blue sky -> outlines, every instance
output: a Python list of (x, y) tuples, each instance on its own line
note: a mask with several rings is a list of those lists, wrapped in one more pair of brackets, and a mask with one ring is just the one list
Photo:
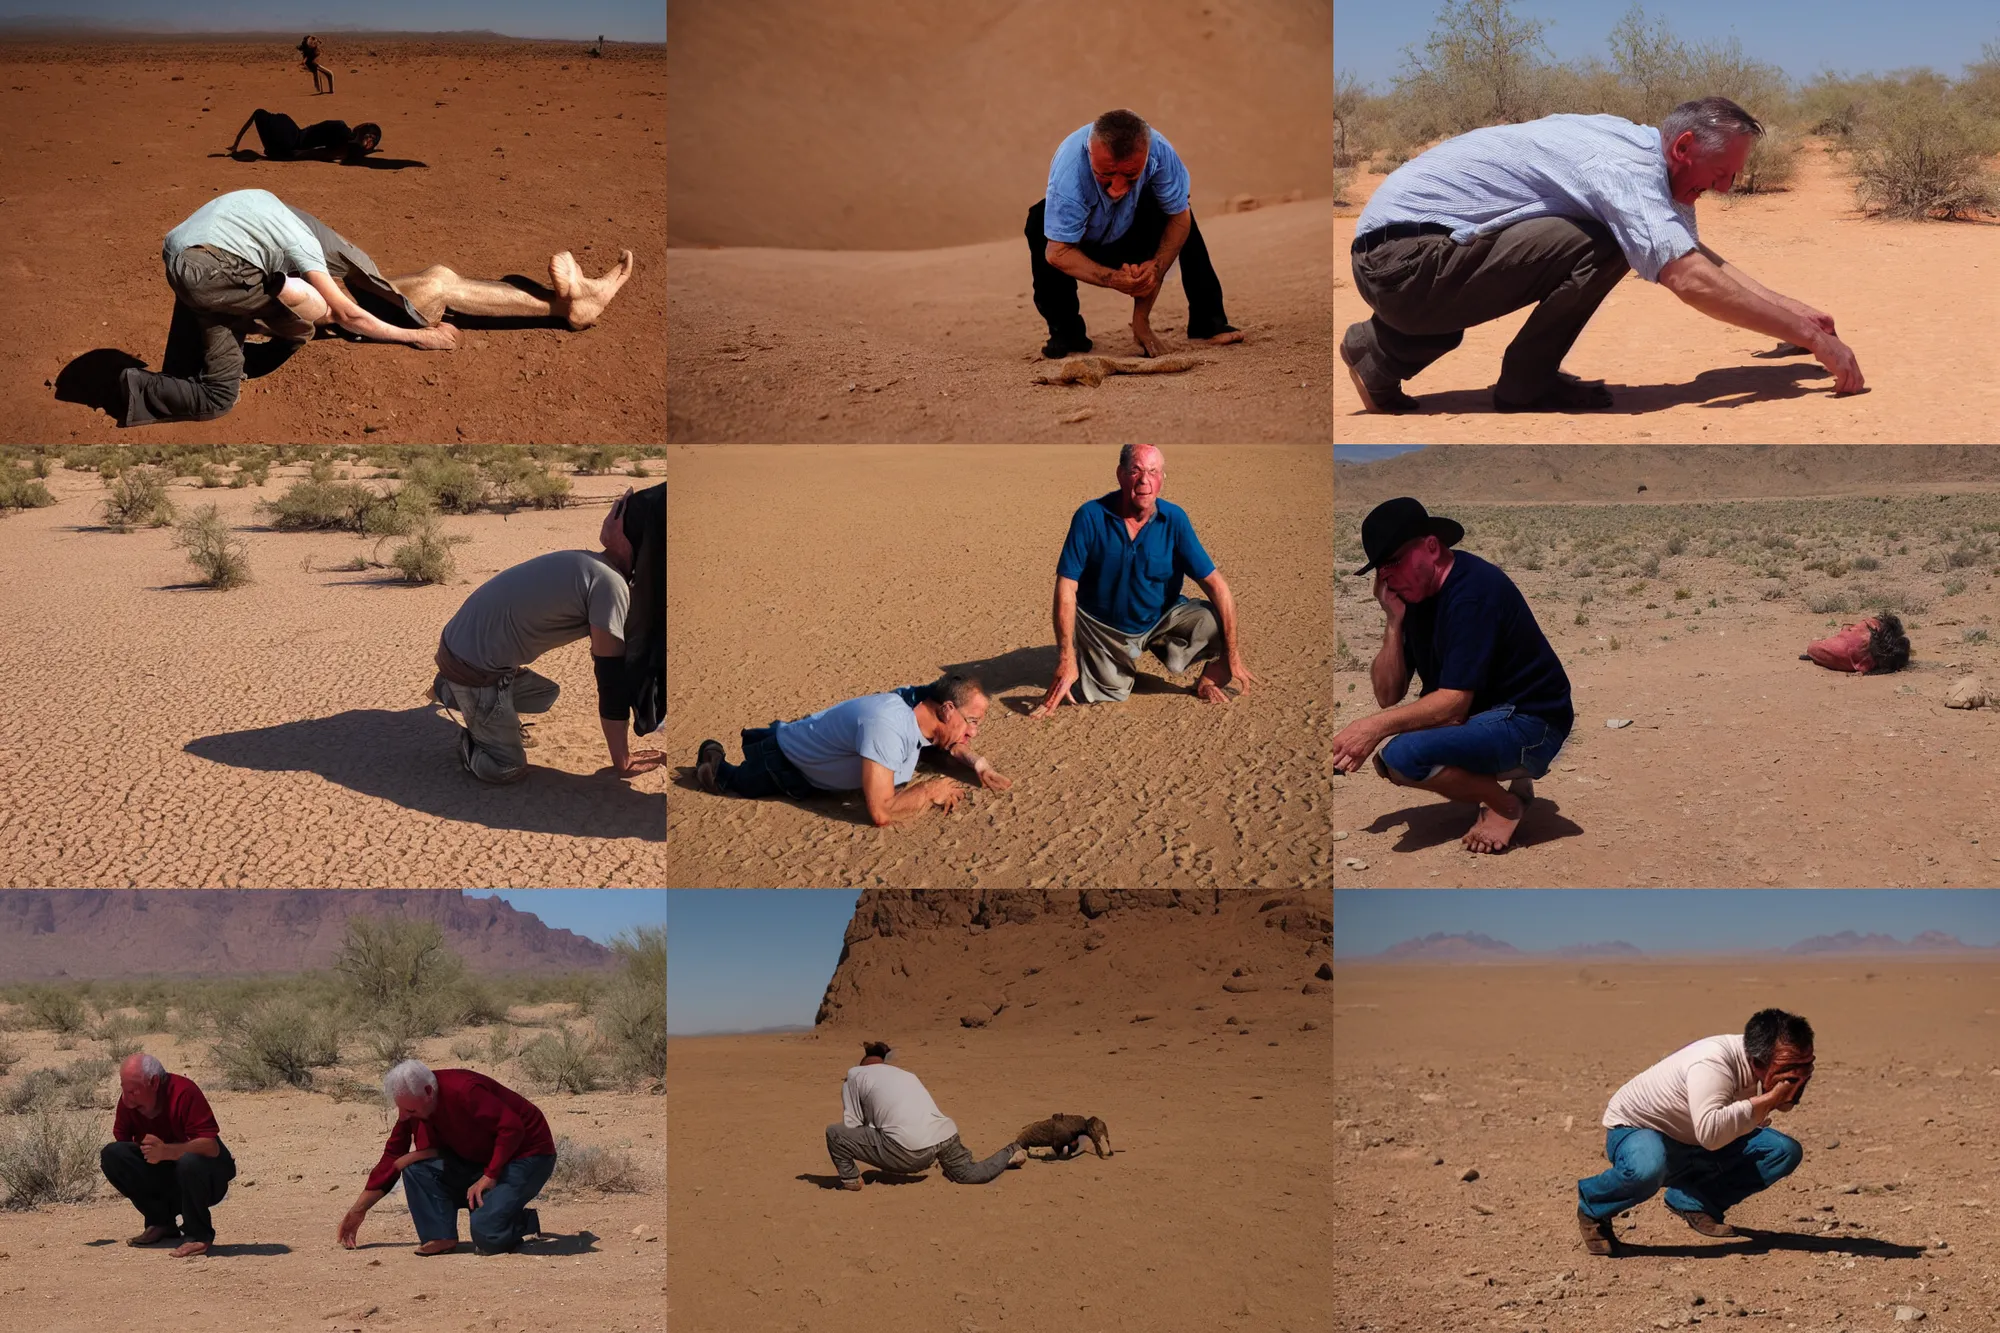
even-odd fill
[(749, 1030), (786, 1024), (811, 1025), (838, 959), (859, 892), (850, 890), (675, 890), (668, 895), (668, 1020), (670, 1035)]
[[(1796, 81), (1808, 80), (1822, 67), (1856, 74), (1925, 65), (1955, 79), (1966, 61), (1978, 61), (1982, 44), (2000, 38), (2000, 11), (1991, 0), (1906, 0), (1887, 6), (1879, 0), (1768, 0), (1754, 5), (1735, 0), (1682, 0), (1645, 5), (1649, 27), (1662, 16), (1682, 41), (1739, 39), (1746, 56), (1776, 65)], [(1369, 4), (1342, 0), (1334, 6), (1334, 63), (1337, 71), (1356, 74), (1377, 92), (1387, 92), (1402, 63), (1403, 46), (1422, 48), (1440, 8), (1435, 0), (1406, 4)], [(1512, 11), (1518, 18), (1544, 20), (1543, 44), (1559, 62), (1605, 53), (1605, 39), (1629, 6), (1619, 0), (1516, 0)]]
[(158, 31), (276, 31), (320, 34), (331, 56), (337, 54), (336, 28), (391, 31), (489, 30), (515, 36), (589, 40), (601, 34), (614, 41), (665, 41), (666, 11), (664, 0), (569, 0), (557, 5), (520, 0), (344, 0), (340, 3), (297, 3), (290, 0), (207, 0), (198, 7), (158, 0), (0, 0), (0, 19), (60, 15), (63, 19), (139, 25)]
[(599, 889), (571, 889), (567, 890), (467, 890), (468, 897), (500, 897), (521, 911), (533, 913), (550, 927), (569, 930), (606, 946), (623, 929), (639, 926), (658, 926), (665, 923), (667, 891), (662, 889), (615, 890)]
[(1529, 952), (1620, 939), (1653, 953), (1782, 948), (1813, 935), (1880, 932), (1904, 941), (1925, 930), (1940, 930), (1974, 946), (2000, 943), (2000, 891), (1982, 890), (1341, 890), (1334, 895), (1335, 956), (1358, 957), (1431, 932), (1484, 934)]

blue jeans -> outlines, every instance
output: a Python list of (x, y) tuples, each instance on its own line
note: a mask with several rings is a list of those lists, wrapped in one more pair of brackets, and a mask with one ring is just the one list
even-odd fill
[(779, 723), (775, 721), (768, 727), (742, 729), (740, 733), (745, 760), (739, 766), (723, 762), (717, 767), (717, 785), (723, 791), (747, 798), (760, 798), (781, 795), (796, 799), (805, 799), (822, 793), (783, 753), (776, 739), (775, 730)]
[(1652, 1129), (1617, 1127), (1607, 1131), (1605, 1153), (1612, 1166), (1601, 1174), (1578, 1182), (1579, 1210), (1601, 1221), (1634, 1207), (1665, 1186), (1667, 1206), (1684, 1211), (1700, 1211), (1719, 1221), (1729, 1208), (1790, 1174), (1801, 1162), (1804, 1150), (1796, 1140), (1769, 1128), (1758, 1129), (1714, 1151), (1672, 1140)]
[(1504, 705), (1473, 715), (1462, 724), (1400, 734), (1390, 739), (1380, 752), (1384, 762), (1403, 782), (1412, 784), (1430, 779), (1440, 767), (1449, 766), (1486, 776), (1511, 775), (1520, 770), (1532, 778), (1543, 778), (1570, 733), (1539, 717), (1519, 712), (1511, 705)]
[[(466, 1191), (483, 1175), (483, 1168), (447, 1152), (440, 1157), (410, 1164), (402, 1173), (405, 1193), (414, 1226), (421, 1241), (457, 1239), (457, 1211), (467, 1208)], [(470, 1216), (471, 1239), (478, 1250), (486, 1253), (517, 1248), (524, 1234), (522, 1214), (528, 1203), (541, 1191), (552, 1174), (557, 1158), (551, 1153), (520, 1158), (510, 1162)]]

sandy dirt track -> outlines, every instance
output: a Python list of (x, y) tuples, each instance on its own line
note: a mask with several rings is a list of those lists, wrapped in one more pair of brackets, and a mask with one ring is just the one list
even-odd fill
[(506, 789), (480, 786), (459, 768), (455, 723), (424, 703), (438, 631), (475, 586), (497, 571), (549, 550), (594, 545), (604, 503), (633, 483), (625, 477), (575, 477), (576, 507), (444, 519), (445, 530), (473, 537), (456, 551), (457, 583), (415, 587), (339, 567), (383, 547), (350, 534), (265, 532), (252, 506), (279, 493), (303, 468), (275, 469), (266, 488), (171, 490), (183, 511), (212, 502), (245, 542), (255, 583), (224, 594), (187, 586), (194, 571), (163, 528), (116, 534), (98, 528), (103, 491), (95, 474), (57, 470), (47, 483), (60, 503), (0, 519), (0, 573), (17, 625), (34, 627), (0, 643), (0, 672), (10, 683), (0, 725), (0, 884), (24, 887), (459, 887), (642, 886), (660, 883), (665, 773), (620, 781), (609, 772), (586, 647), (570, 644), (535, 663), (564, 693), (536, 729), (530, 778)]
[[(1331, 467), (1325, 447), (1172, 447), (1163, 497), (1185, 508), (1237, 599), (1247, 662), (1262, 683), (1224, 707), (1202, 705), (1189, 694), (1196, 672), (1169, 679), (1149, 655), (1132, 700), (1031, 721), (1021, 714), (1046, 693), (1056, 663), (1049, 611), (1055, 561), (1075, 507), (1114, 488), (1117, 449), (1102, 447), (727, 446), (678, 448), (669, 454), (668, 715), (662, 746), (676, 775), (668, 797), (667, 886), (816, 887), (1325, 886), (1332, 779), (1327, 756), (1332, 608), (1328, 600)], [(707, 795), (692, 780), (697, 745), (713, 736), (739, 761), (741, 729), (802, 716), (847, 698), (933, 680), (944, 667), (977, 666), (994, 700), (974, 747), (1017, 783), (1010, 792), (969, 792), (955, 812), (876, 830), (856, 795), (801, 804)]]
[[(123, 435), (105, 412), (57, 398), (51, 382), (78, 355), (113, 348), (159, 369), (173, 302), (159, 262), (161, 237), (218, 192), (267, 188), (357, 242), (391, 276), (442, 263), (468, 276), (497, 279), (516, 273), (546, 285), (548, 257), (568, 248), (594, 277), (633, 249), (638, 270), (597, 327), (578, 334), (552, 328), (463, 327), (460, 348), (448, 354), (322, 338), (245, 387), (236, 408), (218, 421), (145, 427), (130, 434), (148, 439), (227, 443), (328, 441), (653, 443), (664, 437), (665, 62), (661, 47), (620, 48), (598, 61), (569, 44), (386, 42), (329, 36), (323, 42), (337, 92), (316, 97), (295, 53), (280, 46), (0, 45), (0, 115), (13, 131), (0, 156), (8, 186), (0, 210), (0, 266), (14, 295), (0, 319), (0, 380), (10, 407), (7, 442), (107, 441)], [(288, 113), (302, 125), (329, 117), (383, 126), (382, 157), (423, 162), (401, 170), (370, 170), (319, 162), (237, 162), (218, 155), (256, 107)]]
[[(1565, 361), (1565, 370), (1605, 381), (1617, 400), (1608, 412), (1498, 414), (1490, 401), (1503, 350), (1528, 317), (1527, 309), (1466, 331), (1463, 345), (1403, 385), (1427, 410), (1404, 416), (1366, 414), (1346, 373), (1336, 377), (1334, 438), (1340, 443), (1577, 441), (1942, 443), (1992, 441), (2000, 415), (2000, 390), (1991, 346), (1972, 331), (1995, 326), (2000, 310), (2000, 222), (1916, 223), (1865, 218), (1854, 209), (1851, 183), (1814, 138), (1802, 150), (1794, 189), (1725, 201), (1708, 195), (1696, 206), (1703, 242), (1766, 286), (1831, 314), (1868, 380), (1866, 393), (1836, 399), (1829, 374), (1809, 355), (1773, 359), (1774, 339), (1708, 319), (1655, 286), (1629, 274), (1607, 297)], [(1371, 313), (1354, 289), (1349, 257), (1356, 220), (1383, 176), (1358, 173), (1336, 212), (1335, 337)]]
[[(1336, 1326), (1345, 1333), (1535, 1330), (1550, 1333), (1628, 1333), (1714, 1321), (1742, 1331), (1895, 1329), (1894, 1306), (1922, 1309), (1925, 1329), (1974, 1333), (2000, 1318), (1993, 1208), (2000, 1202), (2000, 1175), (1987, 1137), (2000, 1077), (1993, 1065), (1996, 965), (1962, 955), (1923, 961), (1855, 957), (1805, 962), (1758, 956), (1695, 965), (1660, 963), (1395, 967), (1342, 961), (1335, 969), (1335, 1228), (1346, 1240), (1334, 1251)], [(1816, 1031), (1817, 1074), (1801, 1106), (1772, 1120), (1806, 1150), (1795, 1173), (1729, 1212), (1727, 1221), (1769, 1235), (1768, 1242), (1706, 1239), (1691, 1231), (1654, 1196), (1616, 1222), (1625, 1256), (1590, 1257), (1577, 1241), (1574, 1181), (1604, 1169), (1603, 1109), (1618, 1086), (1667, 1053), (1704, 1036), (1740, 1031), (1749, 1014), (1772, 1004), (1806, 1016)]]
[(1113, 1132), (1113, 1156), (1030, 1162), (984, 1186), (953, 1185), (938, 1170), (849, 1193), (833, 1187), (823, 1128), (839, 1121), (841, 1080), (868, 1033), (674, 1039), (669, 1045), (669, 1228), (674, 1240), (667, 1315), (673, 1326), (755, 1333), (1037, 1329), (1128, 1330), (1256, 1328), (1276, 1333), (1331, 1329), (1325, 1262), (1333, 1247), (1324, 1162), (1331, 1102), (1326, 1035), (1270, 1025), (1239, 1038), (1214, 1009), (1199, 1028), (1087, 1024), (1078, 1034), (897, 1033), (898, 1063), (919, 1074), (976, 1155), (992, 1153), (1023, 1124), (1061, 1107), (1102, 1117)]
[[(238, 1175), (213, 1213), (218, 1239), (210, 1256), (174, 1261), (169, 1246), (136, 1250), (122, 1243), (144, 1227), (141, 1215), (103, 1180), (93, 1201), (0, 1214), (0, 1325), (55, 1333), (109, 1333), (132, 1326), (131, 1310), (145, 1308), (150, 1323), (253, 1333), (358, 1333), (380, 1329), (473, 1329), (488, 1333), (537, 1333), (556, 1328), (622, 1333), (662, 1333), (666, 1265), (661, 1170), (666, 1132), (662, 1098), (644, 1093), (543, 1094), (520, 1084), (512, 1069), (452, 1059), (447, 1038), (424, 1042), (419, 1054), (436, 1068), (473, 1067), (507, 1082), (542, 1108), (553, 1136), (595, 1146), (628, 1148), (651, 1175), (645, 1193), (545, 1192), (534, 1204), (553, 1239), (529, 1242), (518, 1254), (479, 1256), (470, 1250), (465, 1216), (459, 1216), (461, 1249), (437, 1258), (421, 1258), (400, 1187), (367, 1214), (355, 1251), (337, 1244), (336, 1227), (378, 1158), (394, 1118), (381, 1104), (298, 1091), (230, 1092), (204, 1063), (208, 1043), (154, 1036), (145, 1048), (202, 1086), (238, 1166)], [(52, 1051), (50, 1033), (11, 1036), (29, 1054), (14, 1072), (73, 1061), (80, 1053)], [(98, 1125), (109, 1142), (113, 1111), (74, 1112)]]

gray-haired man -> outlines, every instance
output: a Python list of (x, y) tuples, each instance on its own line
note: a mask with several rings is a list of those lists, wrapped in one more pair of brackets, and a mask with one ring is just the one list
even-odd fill
[(111, 1142), (101, 1150), (100, 1163), (105, 1179), (140, 1211), (148, 1225), (127, 1244), (145, 1247), (175, 1238), (184, 1241), (170, 1253), (178, 1259), (207, 1253), (216, 1236), (210, 1210), (223, 1199), (237, 1166), (221, 1138), (216, 1118), (200, 1088), (187, 1077), (167, 1073), (155, 1056), (138, 1052), (125, 1059), (119, 1071), (120, 1089)]
[(1852, 352), (1836, 335), (1832, 316), (1764, 287), (1700, 242), (1693, 205), (1704, 191), (1729, 192), (1763, 126), (1728, 98), (1710, 97), (1675, 106), (1657, 130), (1609, 115), (1554, 115), (1524, 123), (1480, 128), (1440, 143), (1398, 168), (1377, 188), (1356, 224), (1351, 263), (1357, 290), (1375, 315), (1346, 329), (1339, 351), (1366, 411), (1393, 413), (1420, 410), (1399, 385), (1461, 344), (1464, 330), (1530, 305), (1536, 307), (1506, 350), (1492, 398), (1499, 412), (1598, 410), (1613, 406), (1604, 384), (1560, 372), (1560, 364), (1609, 292), (1630, 269), (1710, 318), (1769, 335), (1814, 355), (1834, 375), (1836, 393), (1859, 392), (1864, 381)]

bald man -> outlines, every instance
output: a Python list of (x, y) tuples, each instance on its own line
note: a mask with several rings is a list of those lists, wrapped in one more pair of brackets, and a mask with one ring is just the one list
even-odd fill
[(113, 1140), (99, 1155), (104, 1177), (141, 1212), (147, 1226), (127, 1243), (134, 1247), (152, 1246), (173, 1238), (184, 1241), (170, 1255), (179, 1259), (208, 1253), (215, 1237), (210, 1210), (225, 1197), (229, 1181), (236, 1176), (236, 1165), (227, 1147), (222, 1144), (216, 1119), (201, 1089), (187, 1077), (168, 1073), (154, 1056), (137, 1052), (124, 1061), (119, 1072), (121, 1091), (114, 1118)]

